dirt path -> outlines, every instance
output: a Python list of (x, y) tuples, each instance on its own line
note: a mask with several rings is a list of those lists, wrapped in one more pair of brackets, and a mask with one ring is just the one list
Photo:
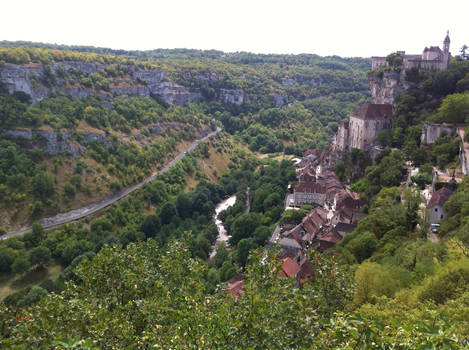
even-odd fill
[[(183, 152), (179, 154), (160, 170), (156, 172), (141, 182), (131, 187), (113, 194), (97, 202), (85, 206), (81, 208), (76, 209), (50, 217), (39, 220), (45, 229), (51, 229), (66, 223), (78, 220), (94, 213), (114, 203), (140, 188), (144, 185), (152, 181), (160, 174), (167, 172), (172, 167), (188, 153), (194, 150), (197, 146), (199, 142), (202, 142), (217, 134), (221, 129), (217, 127), (217, 130), (195, 141)], [(31, 230), (31, 226), (28, 226), (16, 231), (8, 233), (0, 237), (0, 239), (6, 239), (15, 236), (21, 235)]]

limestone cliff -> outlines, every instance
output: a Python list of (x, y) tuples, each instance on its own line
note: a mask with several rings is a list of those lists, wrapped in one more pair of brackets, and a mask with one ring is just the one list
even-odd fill
[(220, 89), (219, 93), (218, 98), (221, 102), (240, 105), (244, 102), (244, 94), (243, 90), (239, 89)]
[(378, 74), (370, 73), (368, 77), (371, 93), (373, 99), (373, 103), (378, 104), (393, 104), (396, 96), (399, 92), (407, 90), (412, 84), (405, 80), (405, 73), (403, 72), (399, 73), (395, 72), (382, 72)]
[[(46, 67), (41, 64), (28, 64), (23, 65), (7, 63), (0, 70), (0, 81), (8, 90), (10, 94), (19, 91), (28, 94), (31, 98), (32, 105), (54, 93), (62, 93), (78, 99), (93, 96), (99, 98), (104, 106), (108, 106), (114, 97), (148, 97), (152, 95), (160, 96), (167, 103), (173, 105), (188, 105), (191, 101), (203, 98), (198, 86), (187, 87), (167, 80), (165, 71), (156, 69), (144, 69), (130, 65), (126, 67), (129, 74), (123, 77), (114, 78), (109, 86), (105, 91), (81, 85), (78, 79), (73, 83), (66, 77), (77, 73), (87, 78), (91, 74), (96, 73), (106, 68), (106, 64), (75, 61), (53, 63)], [(226, 89), (220, 88), (217, 92), (217, 99), (222, 103), (243, 104), (245, 97), (244, 91), (240, 89)], [(201, 81), (217, 81), (218, 77), (213, 74), (200, 75), (196, 77)], [(54, 74), (55, 84), (44, 84), (48, 74)], [(50, 72), (45, 71), (49, 68)]]
[(96, 132), (78, 132), (47, 130), (23, 129), (8, 129), (4, 131), (13, 138), (22, 138), (28, 142), (30, 148), (41, 149), (48, 154), (55, 155), (69, 153), (73, 156), (86, 152), (88, 145), (92, 142), (96, 142), (107, 148), (120, 143), (135, 140), (142, 140), (146, 131), (156, 135), (159, 135), (166, 131), (180, 130), (185, 129), (192, 132), (195, 132), (202, 136), (205, 136), (217, 128), (215, 124), (206, 125), (196, 131), (192, 126), (182, 124), (175, 122), (165, 122), (148, 125), (139, 133), (126, 137), (121, 137), (118, 141), (111, 142), (104, 132), (100, 133)]

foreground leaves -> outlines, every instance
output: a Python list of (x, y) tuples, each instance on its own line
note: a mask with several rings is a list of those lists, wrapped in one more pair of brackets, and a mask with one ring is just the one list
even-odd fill
[(299, 288), (294, 280), (277, 278), (281, 262), (273, 258), (275, 253), (259, 249), (252, 254), (243, 296), (236, 301), (228, 294), (222, 292), (207, 296), (203, 281), (207, 270), (206, 265), (200, 261), (192, 259), (184, 241), (174, 242), (165, 249), (158, 248), (155, 242), (151, 240), (145, 243), (131, 244), (126, 248), (105, 248), (90, 261), (86, 260), (77, 268), (78, 283), (69, 285), (61, 295), (51, 294), (35, 306), (18, 314), (3, 310), (2, 321), (2, 347), (22, 349), (82, 349), (143, 348), (178, 349), (277, 349), (300, 348), (327, 349), (433, 349), (453, 349), (459, 346), (457, 337), (452, 334), (451, 325), (435, 316), (433, 323), (422, 322), (395, 326), (384, 325), (374, 320), (347, 313), (346, 307), (352, 296), (349, 274), (330, 259), (313, 253), (311, 260), (314, 271), (313, 277)]

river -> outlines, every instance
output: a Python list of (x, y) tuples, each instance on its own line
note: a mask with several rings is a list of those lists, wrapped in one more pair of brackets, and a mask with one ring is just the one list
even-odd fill
[(226, 230), (223, 225), (222, 221), (218, 219), (218, 214), (224, 210), (234, 205), (236, 201), (236, 195), (233, 195), (219, 203), (216, 207), (215, 210), (214, 220), (218, 230), (218, 235), (215, 243), (212, 249), (212, 251), (210, 255), (211, 258), (215, 255), (216, 251), (216, 244), (219, 242), (226, 242), (229, 238), (229, 237)]

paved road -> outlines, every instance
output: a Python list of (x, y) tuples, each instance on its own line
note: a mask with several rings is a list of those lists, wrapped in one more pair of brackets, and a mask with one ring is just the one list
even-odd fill
[[(41, 219), (40, 222), (45, 229), (50, 229), (69, 222), (75, 221), (90, 215), (102, 209), (127, 196), (131, 193), (142, 187), (144, 185), (152, 181), (160, 174), (167, 172), (172, 167), (188, 153), (192, 151), (197, 147), (198, 143), (206, 140), (218, 133), (221, 129), (217, 126), (217, 130), (195, 141), (183, 152), (179, 154), (160, 170), (156, 172), (141, 182), (131, 187), (111, 195), (99, 201), (80, 208), (76, 209), (47, 218)], [(21, 235), (31, 230), (31, 226), (25, 227), (17, 231), (8, 233), (0, 237), (0, 239), (6, 239), (14, 236)]]

